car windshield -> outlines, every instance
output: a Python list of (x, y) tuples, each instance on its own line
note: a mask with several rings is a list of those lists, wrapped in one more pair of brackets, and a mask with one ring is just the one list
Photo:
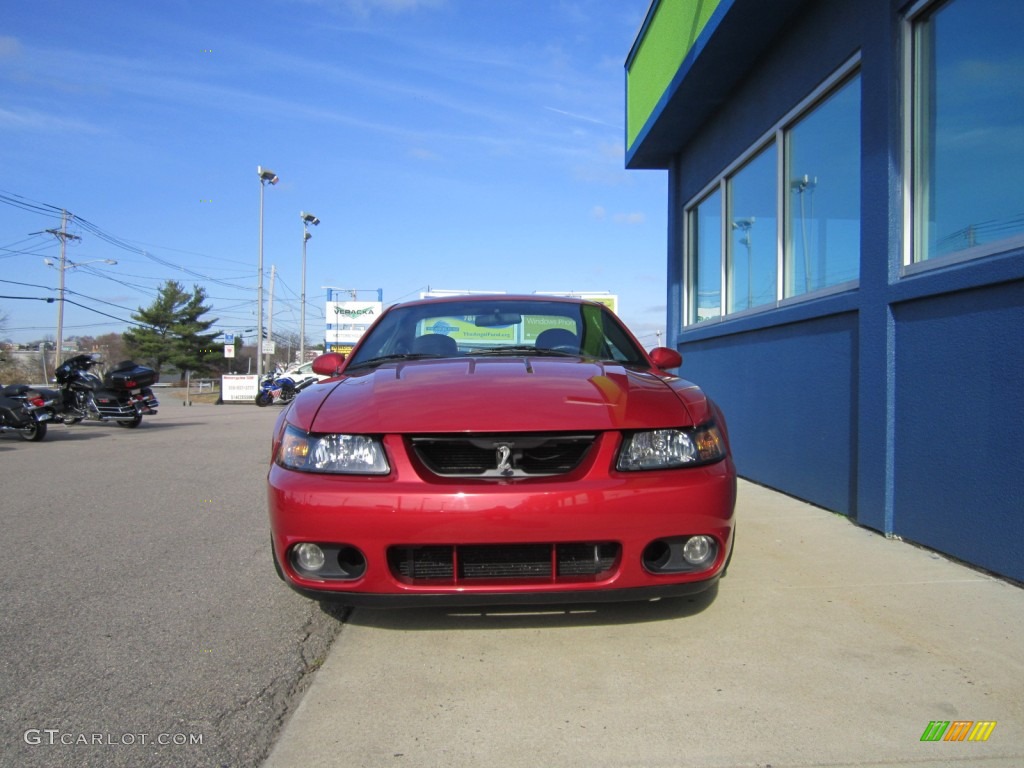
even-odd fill
[(647, 366), (643, 352), (613, 313), (602, 305), (538, 299), (494, 299), (449, 300), (403, 305), (390, 308), (361, 342), (347, 366), (350, 370), (401, 360), (456, 357), (537, 356), (566, 357), (611, 361), (627, 365)]

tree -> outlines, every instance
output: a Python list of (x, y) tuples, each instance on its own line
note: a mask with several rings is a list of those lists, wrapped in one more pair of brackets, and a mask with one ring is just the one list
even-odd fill
[(107, 333), (96, 338), (94, 343), (95, 349), (101, 353), (104, 359), (111, 363), (116, 363), (125, 359), (129, 356), (125, 351), (123, 335), (118, 333)]
[(281, 364), (286, 368), (295, 362), (295, 358), (300, 347), (300, 335), (296, 332), (274, 332), (275, 350), (275, 354), (271, 356), (271, 368), (275, 364)]
[(123, 336), (126, 350), (134, 357), (138, 357), (159, 371), (166, 364), (174, 365), (181, 371), (207, 372), (218, 355), (213, 340), (219, 334), (207, 332), (217, 319), (204, 320), (203, 316), (211, 309), (204, 305), (207, 296), (202, 286), (194, 285), (190, 295), (177, 281), (168, 280), (160, 289), (156, 301), (146, 309), (141, 308), (133, 317), (142, 326), (126, 332)]

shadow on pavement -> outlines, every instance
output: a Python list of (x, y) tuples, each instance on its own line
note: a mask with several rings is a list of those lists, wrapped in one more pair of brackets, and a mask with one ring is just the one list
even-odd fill
[(568, 605), (519, 605), (485, 607), (382, 609), (357, 608), (345, 615), (346, 609), (321, 603), (321, 609), (338, 619), (350, 624), (381, 629), (408, 631), (515, 628), (525, 629), (632, 624), (679, 619), (700, 614), (714, 602), (718, 592), (718, 583), (703, 592), (690, 596), (639, 602), (603, 603), (584, 603)]

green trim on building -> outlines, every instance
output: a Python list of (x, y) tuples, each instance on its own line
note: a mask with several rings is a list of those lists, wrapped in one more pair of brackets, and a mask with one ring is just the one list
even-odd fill
[(627, 148), (631, 148), (650, 118), (686, 56), (722, 0), (661, 0), (653, 4), (633, 49), (634, 53), (627, 64), (626, 89), (626, 126)]

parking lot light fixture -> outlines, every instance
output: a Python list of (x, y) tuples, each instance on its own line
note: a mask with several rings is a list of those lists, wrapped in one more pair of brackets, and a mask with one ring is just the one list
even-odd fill
[(306, 243), (312, 236), (308, 228), (310, 224), (315, 226), (319, 225), (320, 221), (316, 216), (303, 210), (300, 214), (303, 224), (302, 263), (301, 288), (300, 342), (300, 351), (299, 360), (300, 364), (306, 362), (305, 357), (305, 329), (306, 307)]
[(257, 166), (257, 171), (260, 183), (259, 235), (258, 283), (257, 336), (256, 340), (257, 348), (257, 376), (262, 378), (263, 370), (263, 222), (264, 200), (264, 188), (267, 184), (274, 185), (278, 183), (279, 177), (272, 171), (261, 166)]

